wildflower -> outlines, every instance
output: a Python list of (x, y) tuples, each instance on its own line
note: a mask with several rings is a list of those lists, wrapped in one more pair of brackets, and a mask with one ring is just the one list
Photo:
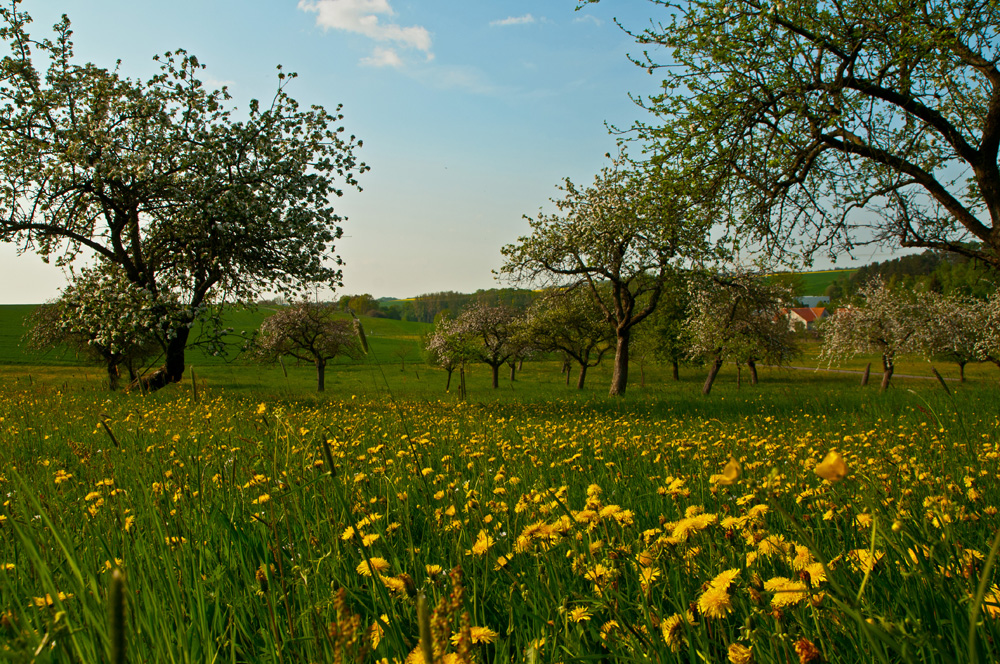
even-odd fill
[[(55, 603), (51, 595), (46, 593), (45, 597), (34, 597), (33, 602), (36, 607), (39, 608), (53, 607)], [(59, 601), (65, 601), (75, 596), (71, 593), (58, 592), (57, 595)]]
[(733, 568), (722, 572), (715, 576), (709, 583), (709, 588), (719, 588), (725, 590), (727, 590), (739, 575), (740, 571), (738, 568)]
[[(479, 626), (472, 626), (470, 629), (470, 639), (473, 644), (483, 643), (487, 644), (492, 643), (498, 638), (499, 634), (491, 629)], [(452, 635), (450, 639), (453, 645), (458, 645), (461, 638), (461, 634), (457, 633)]]
[(701, 614), (709, 618), (723, 618), (732, 612), (732, 606), (731, 599), (726, 588), (714, 587), (710, 587), (701, 596), (698, 600), (697, 605)]
[(370, 577), (373, 573), (380, 574), (389, 570), (391, 566), (384, 558), (378, 557), (373, 557), (366, 561), (362, 561), (356, 568), (356, 571), (363, 576)]
[(586, 607), (579, 606), (569, 610), (569, 620), (575, 623), (586, 621), (591, 619), (592, 615)]
[(989, 617), (995, 619), (1000, 618), (1000, 588), (995, 584), (993, 584), (988, 592), (984, 594), (983, 601), (984, 607)]
[(831, 482), (839, 481), (845, 477), (848, 471), (847, 466), (842, 456), (838, 452), (832, 451), (815, 467), (814, 472), (820, 477)]
[(774, 593), (771, 603), (772, 607), (779, 608), (795, 604), (807, 598), (807, 590), (804, 583), (793, 581), (785, 577), (776, 577), (764, 582), (764, 590)]
[(266, 503), (271, 500), (271, 496), (265, 492), (251, 502), (254, 505), (261, 505)]
[(260, 403), (257, 408), (257, 411), (256, 411), (258, 415), (262, 415), (266, 412), (267, 408), (267, 407), (265, 403)]
[(660, 622), (660, 626), (663, 637), (668, 646), (670, 647), (672, 652), (679, 652), (682, 637), (683, 621), (682, 615), (675, 614)]
[(741, 466), (735, 459), (731, 459), (724, 468), (722, 474), (713, 474), (710, 478), (710, 483), (726, 486), (734, 484), (739, 478), (741, 474)]
[(752, 661), (752, 653), (750, 648), (739, 643), (729, 644), (727, 660), (732, 664), (750, 664)]
[(467, 550), (466, 554), (480, 556), (485, 554), (494, 543), (494, 538), (488, 535), (485, 530), (480, 530), (475, 543), (470, 550)]
[(372, 649), (376, 649), (384, 636), (384, 630), (383, 625), (387, 625), (389, 621), (388, 614), (382, 614), (379, 619), (373, 622), (369, 630)]

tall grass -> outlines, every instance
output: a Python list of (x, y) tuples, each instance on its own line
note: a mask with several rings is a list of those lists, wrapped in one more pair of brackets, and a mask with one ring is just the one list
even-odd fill
[[(995, 550), (1000, 415), (993, 391), (969, 385), (949, 396), (935, 384), (878, 396), (847, 381), (816, 384), (814, 376), (791, 376), (753, 391), (728, 384), (711, 400), (693, 398), (691, 385), (636, 391), (620, 401), (556, 390), (557, 374), (548, 388), (472, 389), (485, 400), (460, 403), (451, 394), (396, 391), (393, 402), (376, 390), (331, 399), (231, 395), (210, 386), (193, 399), (187, 384), (149, 395), (114, 395), (20, 382), (0, 384), (0, 644), (0, 652), (15, 661), (105, 661), (114, 659), (123, 633), (130, 661), (372, 661), (423, 657), (421, 634), (430, 633), (432, 658), (463, 657), (484, 661), (725, 661), (747, 655), (757, 662), (796, 662), (814, 651), (826, 661), (997, 661), (997, 602)], [(838, 483), (825, 482), (812, 471), (831, 449), (844, 455), (850, 474)], [(731, 459), (742, 469), (733, 485), (714, 479)], [(124, 613), (110, 611), (124, 587)], [(738, 569), (720, 588), (719, 574)], [(422, 626), (419, 597), (428, 608)]]

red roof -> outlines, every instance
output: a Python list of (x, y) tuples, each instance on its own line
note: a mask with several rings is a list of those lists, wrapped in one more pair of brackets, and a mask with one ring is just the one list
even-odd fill
[(790, 313), (794, 313), (807, 322), (812, 322), (825, 316), (826, 307), (803, 307), (801, 308), (793, 308), (789, 310)]

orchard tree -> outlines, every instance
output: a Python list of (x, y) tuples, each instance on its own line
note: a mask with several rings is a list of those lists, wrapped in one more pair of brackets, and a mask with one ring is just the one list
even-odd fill
[(85, 268), (79, 271), (57, 300), (37, 307), (25, 323), (30, 327), (25, 337), (29, 348), (46, 351), (62, 345), (81, 354), (106, 368), (110, 390), (119, 388), (123, 368), (127, 371), (130, 382), (134, 382), (143, 362), (161, 352), (164, 340), (155, 337), (157, 317), (164, 314), (165, 303), (155, 301), (149, 293), (129, 283), (117, 266), (105, 263), (95, 268)]
[(931, 291), (918, 293), (916, 306), (920, 314), (921, 323), (916, 326), (915, 345), (928, 360), (935, 357), (956, 363), (959, 367), (960, 382), (965, 382), (965, 368), (968, 363), (987, 358), (981, 349), (989, 328), (987, 307), (984, 301), (960, 295), (946, 295)]
[(995, 291), (987, 301), (981, 303), (981, 319), (985, 321), (982, 330), (983, 336), (977, 344), (977, 350), (981, 359), (992, 362), (1000, 369), (1000, 291)]
[(903, 289), (891, 289), (880, 280), (873, 280), (859, 290), (860, 304), (841, 308), (822, 322), (821, 329), (823, 348), (820, 356), (832, 362), (862, 354), (878, 353), (881, 357), (883, 366), (881, 392), (887, 390), (894, 371), (895, 359), (900, 355), (919, 352), (919, 331), (926, 322), (925, 316), (911, 292)]
[(809, 254), (823, 246), (834, 254), (866, 242), (944, 250), (975, 257), (1000, 268), (1000, 39), (1000, 4), (954, 0), (871, 2), (860, 0), (690, 0), (651, 0), (660, 16), (632, 32), (644, 52), (635, 62), (650, 72), (664, 71), (663, 91), (641, 101), (656, 120), (638, 128), (655, 153), (685, 156), (691, 173), (730, 182), (729, 191), (742, 235), (772, 251), (796, 247)]
[(579, 367), (577, 389), (584, 389), (588, 369), (597, 366), (603, 358), (615, 345), (615, 330), (607, 321), (603, 312), (586, 289), (574, 288), (569, 290), (552, 289), (536, 300), (528, 311), (527, 326), (527, 336), (534, 347), (543, 352), (558, 352), (576, 362)]
[(302, 302), (280, 310), (263, 321), (255, 342), (255, 354), (261, 361), (274, 362), (287, 355), (315, 365), (317, 376), (317, 391), (325, 391), (325, 371), (328, 361), (338, 356), (361, 357), (362, 349), (355, 327), (351, 322), (337, 317), (336, 309), (331, 305)]
[(708, 395), (724, 362), (728, 360), (749, 366), (752, 384), (757, 384), (756, 362), (761, 361), (781, 365), (798, 352), (784, 310), (791, 303), (790, 291), (784, 286), (741, 271), (728, 274), (706, 274), (693, 276), (690, 282), (690, 312), (684, 326), (691, 343), (689, 352), (692, 357), (704, 357), (710, 361), (709, 373), (702, 389), (703, 394)]
[[(235, 119), (226, 89), (207, 90), (198, 77), (203, 67), (196, 57), (179, 50), (159, 58), (161, 71), (146, 82), (123, 78), (114, 70), (75, 62), (69, 21), (65, 16), (54, 28), (53, 38), (37, 40), (26, 32), (31, 19), (14, 0), (0, 11), (0, 37), (9, 51), (0, 64), (0, 239), (63, 265), (86, 253), (119, 267), (129, 283), (149, 293), (155, 301), (177, 302), (168, 315), (157, 320), (155, 333), (167, 340), (164, 366), (148, 385), (153, 388), (182, 378), (191, 326), (208, 304), (229, 301), (253, 302), (263, 290), (292, 295), (307, 285), (339, 283), (339, 259), (333, 255), (333, 242), (341, 236), (340, 221), (329, 199), (342, 195), (341, 186), (356, 186), (356, 175), (368, 169), (353, 156), (361, 142), (346, 135), (339, 110), (332, 115), (317, 105), (303, 110), (284, 90), (293, 76), (279, 71), (276, 94), (267, 104), (251, 100), (242, 120)], [(35, 64), (35, 55), (49, 62), (44, 70)]]
[(703, 257), (709, 250), (708, 232), (712, 219), (692, 182), (681, 182), (665, 164), (630, 168), (619, 159), (597, 176), (592, 187), (580, 188), (567, 178), (561, 188), (565, 197), (554, 201), (559, 212), (529, 219), (532, 233), (501, 249), (506, 261), (500, 273), (516, 282), (540, 282), (549, 287), (584, 287), (615, 332), (615, 360), (610, 395), (625, 394), (628, 375), (629, 343), (632, 328), (655, 311), (666, 284), (683, 264)]
[(471, 360), (473, 356), (470, 337), (461, 329), (456, 321), (447, 315), (443, 315), (438, 318), (433, 331), (426, 340), (425, 347), (429, 363), (446, 370), (447, 376), (445, 391), (449, 391), (453, 373), (456, 369), (460, 370), (462, 396), (464, 399), (464, 369), (465, 363)]
[(456, 320), (457, 329), (470, 342), (469, 351), (473, 358), (488, 365), (492, 371), (492, 387), (496, 390), (499, 386), (499, 367), (512, 358), (517, 356), (524, 351), (523, 319), (516, 310), (505, 305), (492, 306), (481, 302), (477, 302), (470, 305)]

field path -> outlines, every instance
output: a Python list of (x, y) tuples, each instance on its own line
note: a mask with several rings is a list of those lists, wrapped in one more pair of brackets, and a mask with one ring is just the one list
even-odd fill
[[(819, 371), (837, 373), (844, 373), (861, 375), (865, 372), (862, 370), (837, 369), (814, 367), (766, 365), (772, 368), (800, 370), (803, 371)], [(892, 378), (907, 378), (933, 380), (938, 379), (934, 376), (893, 373)], [(952, 377), (943, 377), (943, 380), (948, 381), (958, 382), (959, 379)], [(873, 369), (871, 375), (876, 376), (880, 376), (882, 371)]]

